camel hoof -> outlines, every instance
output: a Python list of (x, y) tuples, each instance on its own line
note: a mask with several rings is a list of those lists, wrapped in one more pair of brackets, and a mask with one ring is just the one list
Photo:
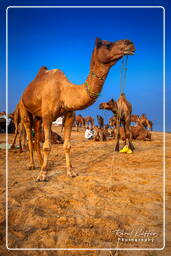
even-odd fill
[(66, 174), (70, 177), (74, 177), (78, 176), (78, 173), (73, 172), (75, 171), (70, 171)]
[(47, 175), (41, 172), (40, 173), (37, 178), (36, 181), (37, 182), (47, 182), (48, 180)]

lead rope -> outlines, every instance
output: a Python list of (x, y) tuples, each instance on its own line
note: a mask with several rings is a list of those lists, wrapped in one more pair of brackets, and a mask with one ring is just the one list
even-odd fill
[(124, 92), (126, 85), (126, 75), (128, 67), (127, 68), (128, 64), (128, 55), (125, 56), (125, 54), (122, 59), (122, 62), (120, 74), (120, 94), (124, 93)]
[[(128, 55), (124, 55), (122, 58), (122, 63), (120, 73), (120, 95), (123, 94), (124, 94), (124, 92), (126, 85), (126, 75), (128, 67), (127, 68), (128, 64)], [(118, 153), (113, 150), (112, 160), (111, 177), (111, 184), (113, 179), (114, 166), (116, 166), (116, 160), (115, 154)], [(120, 122), (121, 114), (122, 113), (117, 112), (117, 118), (119, 118), (119, 122)], [(117, 157), (119, 164), (117, 166), (119, 166), (120, 162), (120, 154), (118, 154)], [(119, 173), (120, 169), (119, 167), (118, 167), (114, 169), (116, 170), (114, 171), (118, 170)]]

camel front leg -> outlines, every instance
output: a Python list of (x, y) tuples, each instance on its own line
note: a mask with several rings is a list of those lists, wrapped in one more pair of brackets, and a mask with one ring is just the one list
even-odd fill
[[(45, 141), (43, 145), (43, 163), (41, 167), (41, 170), (36, 180), (37, 181), (48, 181), (47, 175), (47, 171), (48, 157), (50, 153), (51, 149), (51, 128), (52, 122), (49, 120), (43, 120), (43, 124), (45, 137)], [(41, 161), (41, 156), (39, 160)]]
[(35, 169), (35, 166), (33, 156), (33, 144), (31, 130), (32, 127), (31, 126), (30, 120), (28, 121), (27, 119), (23, 124), (27, 135), (28, 141), (29, 152), (30, 158), (30, 162), (29, 169), (32, 170), (30, 169)]
[(126, 136), (128, 139), (129, 144), (129, 148), (133, 151), (135, 149), (133, 144), (132, 141), (132, 133), (130, 127), (130, 123), (126, 123), (125, 126), (126, 132)]
[(65, 153), (66, 160), (67, 174), (69, 176), (74, 177), (78, 175), (72, 170), (72, 167), (70, 159), (70, 153), (71, 145), (70, 141), (72, 128), (75, 118), (75, 113), (73, 112), (68, 112), (66, 116), (64, 127), (64, 145), (63, 145)]
[(12, 142), (11, 149), (16, 147), (15, 146), (15, 145), (18, 133), (18, 125), (16, 125), (15, 129), (15, 133), (14, 138)]
[(39, 161), (41, 167), (43, 164), (43, 160), (40, 147), (40, 134), (41, 130), (40, 132), (41, 124), (41, 120), (35, 120), (34, 123), (35, 139), (35, 147)]

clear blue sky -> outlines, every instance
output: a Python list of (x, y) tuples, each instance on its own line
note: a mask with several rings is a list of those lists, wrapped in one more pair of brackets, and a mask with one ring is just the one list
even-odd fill
[[(8, 11), (8, 31), (9, 63), (8, 67), (9, 91), (9, 112), (13, 111), (23, 92), (26, 87), (34, 78), (37, 72), (41, 66), (46, 66), (50, 69), (57, 68), (62, 69), (72, 83), (80, 84), (84, 82), (89, 71), (90, 60), (96, 36), (104, 40), (115, 41), (121, 39), (129, 39), (135, 43), (136, 49), (136, 54), (129, 57), (126, 88), (125, 92), (128, 99), (133, 104), (133, 113), (137, 114), (146, 113), (149, 118), (154, 122), (154, 130), (162, 131), (163, 107), (163, 65), (162, 61), (163, 55), (163, 10), (160, 8), (126, 8), (90, 9), (86, 8), (72, 9), (44, 8), (46, 9), (21, 8), (10, 8)], [(100, 110), (99, 111), (98, 106), (100, 102), (107, 101), (111, 98), (117, 99), (119, 96), (120, 70), (121, 62), (118, 62), (111, 70), (105, 83), (101, 95), (95, 104), (85, 110), (77, 112), (84, 116), (90, 114), (95, 118), (97, 114), (101, 114), (106, 120), (113, 114), (109, 112)], [(4, 109), (4, 100), (2, 100), (0, 107), (0, 111)], [(51, 5), (47, 3), (42, 2), (42, 5)], [(169, 124), (167, 130), (171, 130), (171, 126)]]

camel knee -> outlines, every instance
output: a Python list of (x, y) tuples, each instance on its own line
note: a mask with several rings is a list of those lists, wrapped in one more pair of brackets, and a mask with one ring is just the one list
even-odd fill
[(49, 141), (45, 141), (43, 145), (43, 151), (51, 151), (51, 142)]
[(64, 146), (63, 147), (65, 152), (68, 153), (69, 153), (71, 148), (71, 144), (69, 143), (64, 143)]

